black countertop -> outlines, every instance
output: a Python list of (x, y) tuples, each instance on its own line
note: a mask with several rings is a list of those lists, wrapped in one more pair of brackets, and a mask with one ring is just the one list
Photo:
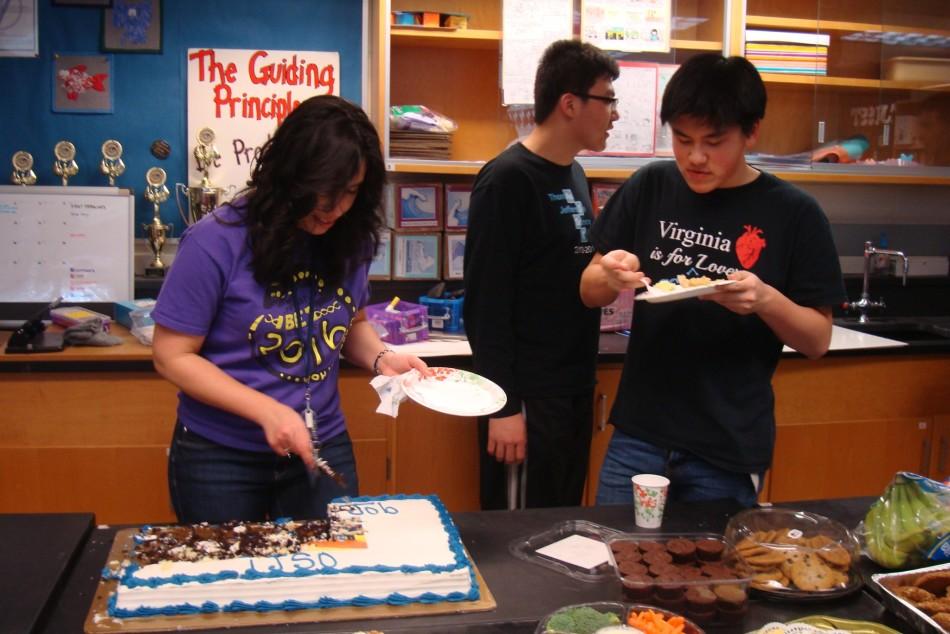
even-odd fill
[[(512, 556), (508, 548), (511, 541), (540, 533), (565, 520), (586, 520), (623, 531), (635, 531), (632, 505), (462, 513), (453, 515), (464, 542), (498, 604), (493, 611), (440, 616), (252, 627), (236, 630), (249, 633), (346, 632), (375, 629), (387, 632), (505, 633), (531, 633), (543, 616), (565, 605), (602, 600), (620, 600), (620, 587), (613, 581), (587, 583)], [(81, 631), (117, 527), (100, 527), (92, 531), (74, 567), (64, 576), (61, 588), (52, 595), (46, 615), (36, 632), (52, 634)], [(883, 623), (905, 633), (914, 629), (888, 612), (866, 588), (851, 595), (826, 602), (777, 602), (752, 598), (747, 618), (740, 626), (710, 628), (711, 632), (726, 634), (748, 632), (770, 621), (786, 621), (817, 614)], [(729, 517), (740, 509), (732, 502), (669, 504), (662, 532), (670, 533), (706, 531), (721, 533)], [(780, 505), (815, 512), (835, 518), (852, 528), (863, 515), (873, 498), (859, 498), (842, 500), (816, 501)], [(18, 570), (17, 562), (43, 560), (45, 548), (11, 552), (13, 561), (6, 564), (5, 570)], [(881, 570), (866, 559), (859, 566), (863, 576)], [(20, 610), (16, 588), (6, 596), (13, 611)]]

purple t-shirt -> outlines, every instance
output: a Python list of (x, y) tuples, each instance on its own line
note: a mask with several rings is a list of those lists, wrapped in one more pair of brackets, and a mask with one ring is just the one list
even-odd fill
[[(354, 316), (368, 302), (368, 262), (353, 267), (341, 284), (331, 285), (316, 272), (304, 267), (298, 272), (293, 293), (279, 293), (256, 282), (250, 264), (251, 254), (247, 246), (247, 228), (242, 224), (222, 224), (240, 219), (240, 213), (227, 204), (188, 228), (183, 234), (175, 260), (163, 284), (152, 318), (160, 325), (178, 332), (205, 337), (200, 354), (239, 382), (268, 395), (302, 413), (304, 408), (307, 372), (311, 375), (312, 394), (311, 407), (316, 412), (318, 436), (324, 441), (345, 431), (337, 386), (340, 352)], [(205, 404), (179, 392), (178, 418), (189, 430), (227, 447), (255, 451), (270, 451), (262, 428), (252, 421)], [(300, 345), (309, 336), (313, 346)], [(310, 314), (316, 315), (311, 325)]]

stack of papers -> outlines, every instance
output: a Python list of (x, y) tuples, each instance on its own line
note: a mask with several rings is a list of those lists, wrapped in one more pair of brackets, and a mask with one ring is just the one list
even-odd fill
[(449, 160), (451, 156), (452, 134), (443, 132), (433, 132), (410, 130), (398, 130), (392, 129), (390, 133), (390, 156), (396, 156), (443, 160)]
[(746, 29), (745, 57), (755, 65), (760, 72), (771, 73), (799, 74), (821, 76), (827, 75), (827, 61), (830, 36), (826, 34), (784, 31)]

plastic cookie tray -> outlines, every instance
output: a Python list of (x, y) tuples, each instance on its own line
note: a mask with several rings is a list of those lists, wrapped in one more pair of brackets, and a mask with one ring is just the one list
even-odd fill
[(719, 533), (691, 533), (625, 533), (609, 538), (607, 543), (615, 576), (622, 588), (624, 599), (633, 603), (652, 605), (686, 617), (699, 624), (722, 625), (741, 623), (748, 610), (748, 591), (749, 579), (733, 549)]
[(580, 520), (561, 521), (541, 533), (516, 539), (509, 544), (509, 550), (515, 557), (537, 564), (579, 580), (590, 582), (600, 582), (612, 578), (614, 573), (609, 561), (605, 560), (593, 566), (587, 567), (577, 565), (547, 556), (540, 551), (546, 547), (571, 537), (580, 537), (603, 543), (612, 537), (618, 535), (620, 531), (591, 522)]
[(763, 598), (798, 602), (838, 598), (859, 590), (863, 581), (854, 566), (860, 552), (856, 537), (842, 524), (818, 514), (781, 508), (757, 508), (740, 512), (731, 518), (726, 528), (725, 537), (732, 547), (751, 578), (750, 589)]

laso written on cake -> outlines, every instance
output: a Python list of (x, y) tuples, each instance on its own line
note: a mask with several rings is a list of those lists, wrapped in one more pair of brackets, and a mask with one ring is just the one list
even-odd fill
[(146, 616), (245, 611), (285, 610), (478, 600), (479, 592), (476, 577), (450, 516), (437, 496), (403, 496), (340, 498), (328, 505), (328, 520), (152, 527), (143, 527), (137, 535), (128, 561), (110, 563), (103, 576), (119, 580), (116, 591), (109, 599), (109, 616), (124, 618)]

